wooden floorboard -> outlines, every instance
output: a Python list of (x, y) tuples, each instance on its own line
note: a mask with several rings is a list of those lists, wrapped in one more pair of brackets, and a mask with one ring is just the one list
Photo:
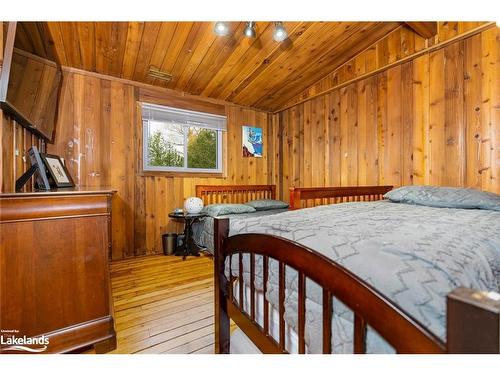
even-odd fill
[(111, 280), (117, 336), (117, 348), (109, 354), (158, 353), (195, 354), (214, 354), (213, 281), (213, 260), (206, 256), (188, 258), (184, 261), (179, 257), (158, 255), (113, 262), (111, 266)]

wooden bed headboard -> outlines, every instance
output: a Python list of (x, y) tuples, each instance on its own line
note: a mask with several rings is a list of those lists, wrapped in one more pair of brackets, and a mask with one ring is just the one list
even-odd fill
[(393, 186), (358, 186), (336, 187), (310, 187), (306, 188), (294, 187), (290, 187), (290, 209), (297, 209), (305, 207), (309, 207), (319, 205), (331, 204), (347, 202), (362, 201), (374, 201), (383, 199), (384, 194), (393, 189)]
[(196, 185), (196, 196), (202, 199), (204, 204), (229, 203), (245, 203), (251, 200), (258, 199), (276, 199), (276, 185)]

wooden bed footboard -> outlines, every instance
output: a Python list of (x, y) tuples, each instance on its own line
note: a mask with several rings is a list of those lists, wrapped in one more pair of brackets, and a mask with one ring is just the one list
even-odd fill
[(388, 186), (360, 186), (338, 187), (307, 187), (309, 188), (293, 187), (290, 188), (290, 209), (298, 209), (304, 207), (358, 201), (371, 201), (382, 200), (384, 194), (393, 189), (393, 186), (386, 185)]
[[(307, 280), (314, 280), (323, 290), (323, 329), (317, 340), (322, 340), (323, 354), (331, 353), (332, 297), (337, 298), (354, 312), (353, 353), (365, 353), (367, 326), (371, 327), (399, 353), (500, 353), (500, 301), (495, 294), (489, 294), (459, 287), (447, 296), (447, 339), (445, 343), (372, 287), (340, 265), (309, 248), (285, 239), (265, 234), (242, 234), (228, 237), (229, 219), (215, 219), (215, 257), (214, 261), (215, 301), (215, 353), (230, 353), (230, 319), (234, 321), (256, 346), (264, 353), (286, 353), (284, 312), (286, 266), (298, 271), (298, 331), (298, 353), (305, 353), (306, 349), (304, 334), (305, 328), (305, 293)], [(266, 292), (270, 258), (279, 262), (279, 314), (279, 336), (277, 340), (271, 335), (269, 322), (270, 304), (264, 297), (264, 313), (262, 326), (257, 323), (254, 280), (256, 256), (263, 256), (263, 278), (264, 296)], [(225, 275), (225, 265), (227, 257), (239, 257), (238, 281), (241, 286), (243, 282), (243, 254), (250, 254), (250, 313), (243, 308), (243, 288), (239, 288), (238, 299), (233, 296), (233, 278), (227, 279)]]

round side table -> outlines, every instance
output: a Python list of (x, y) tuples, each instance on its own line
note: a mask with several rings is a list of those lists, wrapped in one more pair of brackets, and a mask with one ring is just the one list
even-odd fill
[(168, 215), (171, 218), (184, 221), (184, 241), (182, 245), (176, 249), (174, 255), (183, 257), (183, 261), (188, 256), (200, 256), (199, 252), (205, 250), (205, 248), (197, 245), (193, 238), (193, 233), (192, 226), (195, 222), (200, 220), (202, 218), (208, 216), (205, 214), (195, 214), (179, 213), (173, 212)]

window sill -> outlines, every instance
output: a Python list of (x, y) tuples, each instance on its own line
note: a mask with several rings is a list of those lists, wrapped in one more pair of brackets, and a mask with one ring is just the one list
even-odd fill
[(213, 172), (215, 173), (207, 172), (186, 172), (178, 171), (180, 172), (170, 171), (143, 171), (137, 175), (144, 177), (153, 177), (157, 176), (162, 177), (171, 177), (194, 178), (221, 178), (221, 179), (226, 177), (223, 172)]

